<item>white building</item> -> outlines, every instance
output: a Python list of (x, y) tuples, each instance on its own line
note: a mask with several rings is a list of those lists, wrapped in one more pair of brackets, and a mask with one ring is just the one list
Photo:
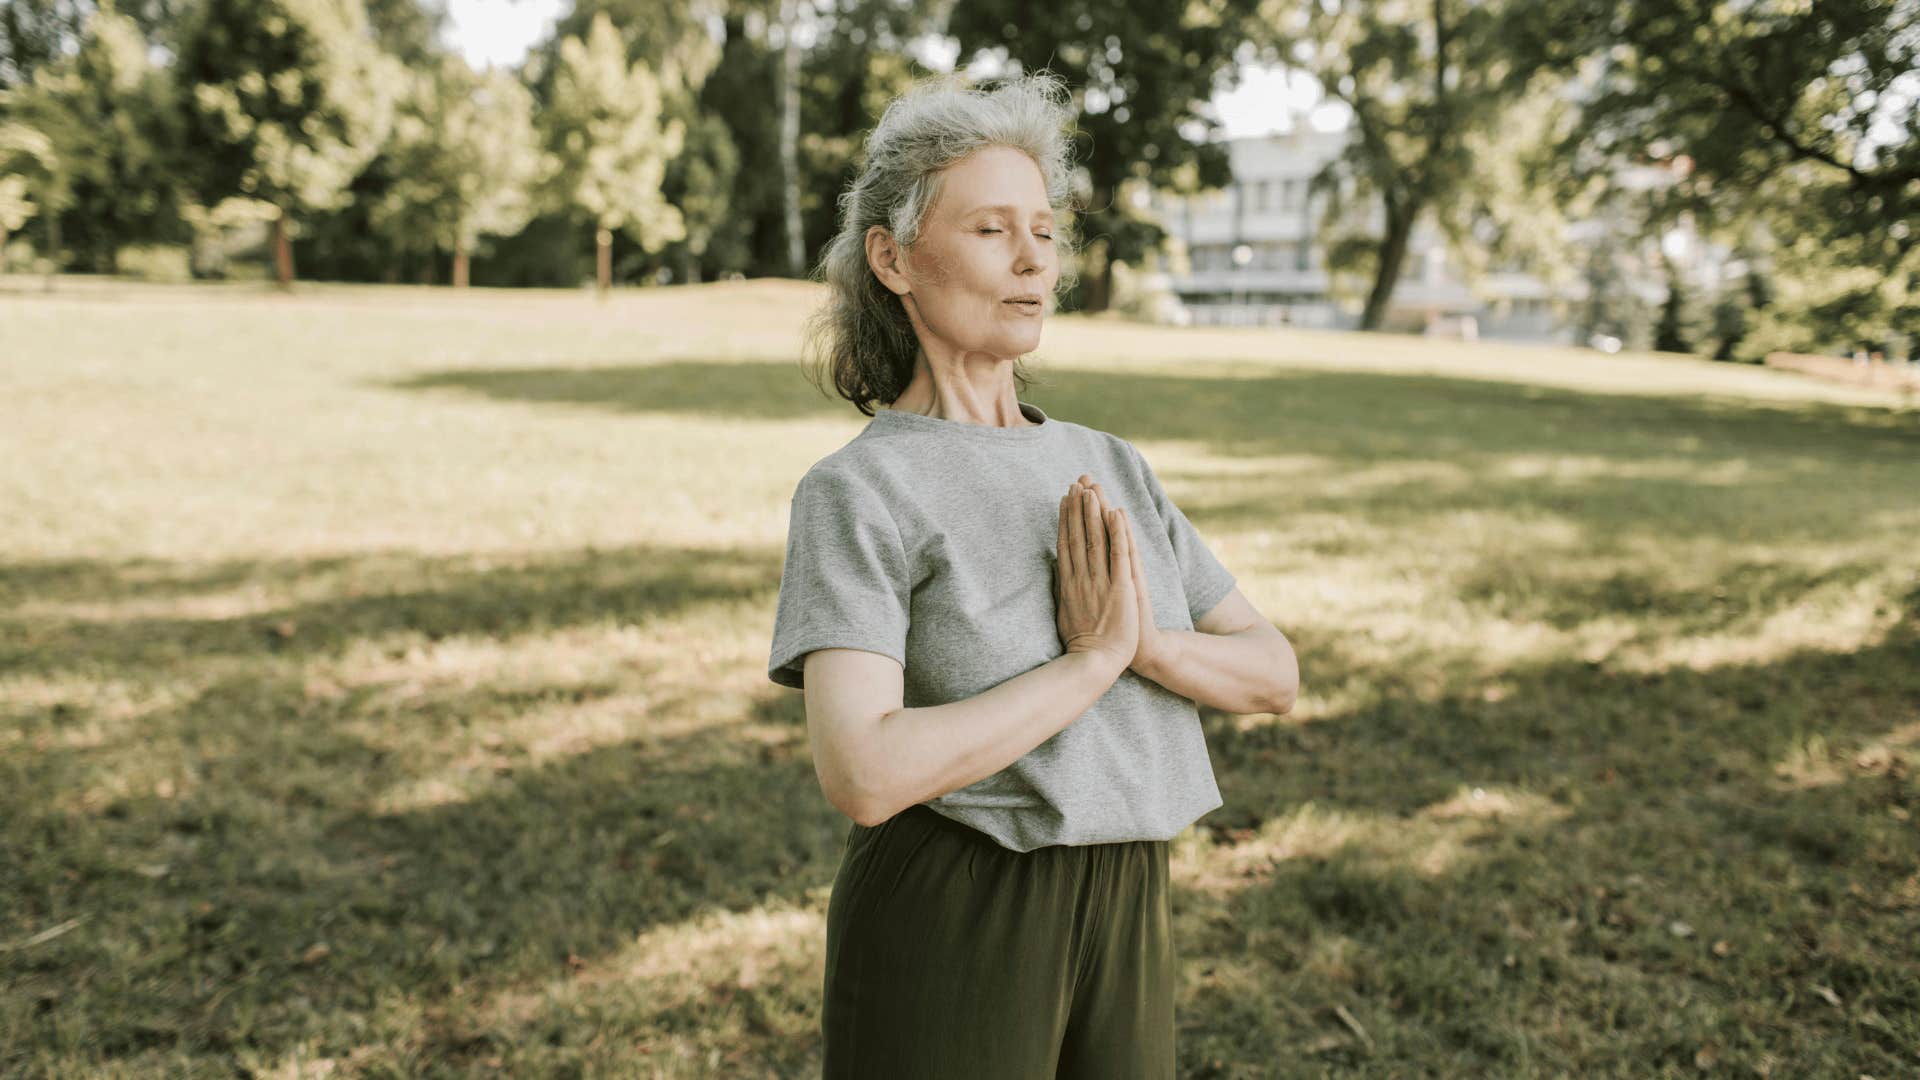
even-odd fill
[[(1358, 296), (1334, 297), (1317, 234), (1326, 198), (1308, 195), (1308, 181), (1343, 147), (1348, 131), (1316, 131), (1300, 122), (1292, 131), (1228, 141), (1233, 180), (1228, 188), (1194, 196), (1154, 191), (1146, 205), (1172, 237), (1174, 254), (1149, 267), (1148, 287), (1168, 290), (1178, 301), (1177, 319), (1197, 325), (1286, 325), (1345, 329), (1358, 327), (1368, 281)], [(1488, 273), (1472, 288), (1458, 275), (1437, 228), (1424, 214), (1415, 227), (1386, 313), (1385, 327), (1514, 339), (1571, 341), (1571, 317), (1587, 293), (1579, 280), (1557, 292), (1531, 274)], [(1373, 211), (1375, 235), (1384, 227), (1377, 202)]]

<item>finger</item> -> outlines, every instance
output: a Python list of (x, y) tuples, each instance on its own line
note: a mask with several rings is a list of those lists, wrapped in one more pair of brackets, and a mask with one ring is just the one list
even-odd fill
[(1124, 510), (1116, 509), (1110, 512), (1113, 519), (1113, 541), (1110, 558), (1111, 562), (1110, 572), (1112, 581), (1126, 581), (1131, 577), (1132, 561), (1130, 536), (1125, 518)]
[(1063, 596), (1068, 582), (1077, 580), (1081, 572), (1078, 547), (1071, 538), (1069, 507), (1072, 501), (1071, 495), (1062, 498), (1059, 511), (1059, 533), (1056, 560)]
[(1108, 527), (1097, 500), (1090, 489), (1086, 489), (1082, 496), (1086, 533), (1088, 567), (1096, 569), (1096, 575), (1103, 587), (1111, 578), (1109, 570), (1109, 548)]
[(1089, 569), (1085, 557), (1088, 543), (1080, 492), (1077, 485), (1068, 497), (1067, 512), (1068, 545), (1075, 557), (1074, 568), (1082, 575)]

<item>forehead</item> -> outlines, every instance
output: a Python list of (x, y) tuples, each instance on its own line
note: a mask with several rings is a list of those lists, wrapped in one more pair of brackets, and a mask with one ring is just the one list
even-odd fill
[(1026, 153), (1009, 147), (990, 146), (975, 152), (946, 170), (939, 199), (943, 212), (964, 215), (995, 209), (1027, 211), (1037, 216), (1052, 216), (1041, 168)]

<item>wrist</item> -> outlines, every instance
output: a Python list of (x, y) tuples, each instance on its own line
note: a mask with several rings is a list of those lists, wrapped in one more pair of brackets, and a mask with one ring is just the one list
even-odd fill
[(1164, 684), (1163, 676), (1179, 666), (1179, 655), (1183, 639), (1179, 631), (1158, 630), (1154, 635), (1150, 646), (1140, 651), (1131, 666), (1134, 671), (1141, 676)]
[(1128, 669), (1129, 660), (1105, 649), (1081, 649), (1067, 651), (1061, 659), (1070, 661), (1091, 680), (1104, 687), (1114, 682)]

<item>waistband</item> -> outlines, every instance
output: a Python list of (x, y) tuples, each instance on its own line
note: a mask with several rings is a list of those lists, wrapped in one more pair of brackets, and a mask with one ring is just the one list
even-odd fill
[(1003, 845), (991, 835), (955, 819), (947, 817), (924, 803), (908, 806), (896, 815), (896, 820), (912, 820), (922, 822), (930, 828), (946, 831), (967, 841), (987, 846), (995, 851), (1013, 855), (1035, 856), (1044, 853), (1072, 855), (1087, 855), (1097, 850), (1117, 851), (1134, 848), (1150, 850), (1169, 847), (1169, 840), (1132, 840), (1080, 845), (1053, 844), (1038, 847), (1026, 852), (1018, 852)]

